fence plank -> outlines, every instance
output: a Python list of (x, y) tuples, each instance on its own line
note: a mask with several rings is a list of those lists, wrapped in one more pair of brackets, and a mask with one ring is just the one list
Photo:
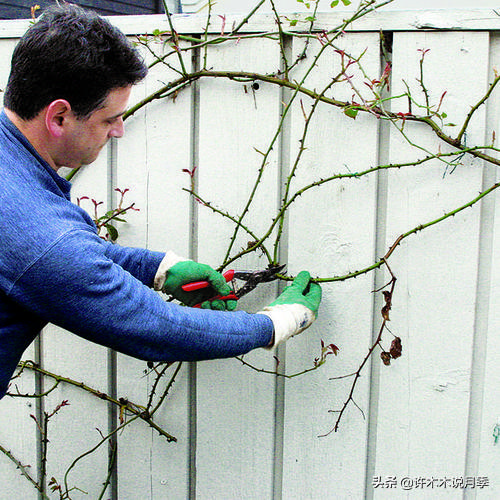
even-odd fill
[[(321, 437), (333, 428), (337, 415), (331, 411), (340, 409), (348, 395), (352, 378), (329, 382), (328, 378), (352, 373), (362, 361), (370, 344), (372, 321), (372, 300), (373, 278), (369, 275), (342, 283), (324, 284), (322, 304), (317, 322), (306, 332), (286, 344), (287, 373), (292, 374), (313, 366), (313, 359), (320, 356), (322, 341), (326, 345), (333, 343), (340, 348), (338, 357), (330, 356), (325, 365), (317, 371), (286, 381), (283, 497), (288, 498), (361, 498), (363, 494), (366, 424), (360, 411), (352, 404), (343, 419), (340, 432)], [(376, 204), (376, 175), (357, 179), (340, 179), (306, 192), (292, 205), (289, 224), (289, 273), (294, 274), (304, 268), (310, 270), (314, 276), (327, 277), (346, 274), (371, 264), (373, 259)], [(365, 115), (350, 121), (340, 110), (321, 103), (311, 121), (309, 134), (304, 142), (305, 151), (293, 185), (292, 192), (313, 182), (337, 173), (357, 172), (374, 165), (377, 160), (377, 121)], [(379, 75), (379, 40), (376, 34), (348, 34), (335, 44), (356, 59), (366, 50), (360, 64), (372, 79)], [(318, 61), (316, 69), (307, 81), (307, 86), (321, 92), (330, 79), (341, 72), (341, 59), (346, 65), (349, 57), (329, 49)], [(308, 115), (314, 101), (304, 99), (302, 105), (296, 104), (292, 127), (292, 165), (305, 125), (304, 115)], [(368, 379), (365, 375), (359, 384), (355, 394), (356, 403), (366, 413), (368, 398)], [(345, 82), (334, 86), (327, 94), (337, 99), (350, 98), (354, 90)], [(358, 89), (366, 88), (359, 70), (354, 66), (348, 70), (354, 84)], [(301, 67), (308, 68), (321, 46), (318, 41), (309, 52)], [(303, 47), (299, 43), (294, 52), (298, 55)], [(327, 477), (336, 477), (335, 481), (328, 481)]]
[[(481, 319), (487, 322), (487, 336), (484, 345), (476, 345), (476, 349), (481, 349), (484, 357), (482, 395), (480, 402), (482, 406), (482, 421), (473, 420), (469, 425), (477, 425), (480, 430), (478, 449), (478, 454), (474, 457), (478, 462), (471, 464), (471, 471), (476, 478), (486, 482), (478, 483), (475, 491), (469, 492), (471, 496), (476, 493), (476, 498), (482, 499), (495, 498), (500, 494), (500, 482), (498, 478), (498, 472), (500, 437), (500, 404), (498, 387), (500, 383), (500, 374), (498, 368), (500, 361), (499, 319), (497, 311), (500, 304), (500, 292), (497, 284), (500, 277), (500, 271), (497, 259), (494, 257), (500, 249), (500, 236), (498, 217), (500, 210), (500, 201), (498, 197), (491, 200), (492, 204), (489, 210), (494, 212), (494, 225), (491, 252), (491, 272), (486, 281), (485, 286), (489, 285), (489, 313), (487, 317)], [(488, 300), (488, 296), (482, 295), (478, 300)], [(483, 489), (479, 484), (487, 484)], [(495, 120), (498, 124), (498, 114)], [(495, 178), (495, 173), (490, 176)]]
[[(500, 249), (499, 227), (500, 201), (498, 196), (490, 196), (484, 200), (481, 208), (482, 224), (480, 231), (481, 240), (476, 305), (476, 336), (473, 346), (473, 359), (475, 363), (472, 374), (476, 386), (472, 386), (471, 405), (469, 412), (469, 428), (474, 432), (469, 435), (468, 464), (467, 474), (479, 478), (487, 478), (487, 485), (483, 489), (478, 481), (477, 488), (468, 492), (470, 498), (494, 498), (500, 495), (500, 483), (497, 478), (499, 456), (498, 449), (500, 442), (500, 401), (498, 387), (500, 383), (500, 343), (498, 335), (499, 327), (498, 308), (500, 304), (500, 293), (497, 284), (500, 277), (500, 268), (495, 257)], [(487, 104), (487, 131), (496, 130), (500, 119), (500, 108), (499, 95), (496, 91)], [(490, 36), (490, 73), (495, 72), (495, 64), (500, 54), (500, 39), (497, 34)], [(499, 181), (496, 166), (485, 167), (483, 178), (483, 186), (487, 186)]]
[[(29, 399), (5, 396), (2, 400), (0, 406), (0, 445), (27, 468), (27, 473), (37, 482), (37, 445), (36, 426), (30, 415), (36, 415), (36, 406), (34, 400)], [(14, 463), (2, 453), (0, 457), (0, 481), (2, 485), (2, 494), (9, 498), (15, 498), (19, 496), (27, 499), (36, 498), (36, 490), (21, 473)], [(20, 378), (12, 381), (8, 392), (24, 394), (35, 394), (35, 387), (34, 374), (27, 371)], [(32, 345), (24, 354), (24, 359), (34, 359), (34, 349)]]
[[(233, 359), (198, 363), (197, 388), (198, 421), (197, 444), (197, 498), (215, 498), (225, 491), (235, 498), (270, 498), (272, 488), (274, 382), (271, 377), (256, 373)], [(270, 86), (260, 85), (258, 89), (252, 89), (252, 82), (242, 84), (219, 81), (201, 81), (200, 86), (200, 131), (199, 192), (204, 199), (235, 216), (240, 215), (256, 180), (263, 158), (256, 150), (265, 152), (277, 126), (279, 106), (279, 92)], [(266, 73), (276, 71), (279, 66), (279, 54), (275, 44), (266, 39), (242, 42), (210, 51), (208, 67), (238, 71), (245, 68)], [(199, 207), (198, 245), (199, 260), (216, 266), (221, 263), (235, 224), (203, 207)], [(276, 204), (277, 158), (274, 152), (268, 160), (250, 212), (244, 223), (260, 236), (271, 221), (272, 213)], [(269, 287), (263, 287), (246, 297), (239, 305), (242, 309), (255, 312), (269, 301)], [(240, 269), (256, 269), (268, 266), (266, 260), (254, 253), (237, 261), (229, 267)], [(245, 360), (260, 367), (272, 368), (274, 364), (271, 353), (259, 350), (245, 356)], [(232, 251), (233, 255), (245, 247), (252, 238), (241, 230)]]
[[(49, 445), (47, 460), (48, 479), (53, 477), (62, 485), (65, 473), (76, 458), (81, 456), (101, 440), (101, 434), (107, 434), (107, 408), (106, 404), (80, 389), (66, 384), (61, 384), (44, 399), (45, 411), (50, 413), (66, 399), (69, 403), (50, 419), (48, 430)], [(107, 352), (105, 348), (91, 343), (67, 332), (60, 328), (49, 324), (42, 333), (42, 366), (49, 371), (86, 384), (100, 391), (107, 392)], [(98, 497), (107, 475), (107, 460), (108, 452), (106, 444), (92, 454), (90, 468), (88, 459), (79, 460), (68, 477), (69, 488), (76, 486), (92, 496)], [(93, 165), (80, 171), (73, 183), (72, 198), (75, 203), (79, 197), (85, 196), (107, 205), (107, 169), (106, 152), (104, 151)], [(81, 206), (93, 216), (94, 206), (91, 200), (82, 200)], [(45, 382), (45, 388), (50, 388), (52, 381), (48, 378)], [(86, 412), (85, 408), (94, 408), (94, 412)]]
[[(175, 99), (162, 99), (142, 109), (126, 121), (126, 136), (118, 142), (116, 182), (116, 187), (131, 189), (127, 195), (129, 202), (135, 202), (140, 211), (127, 215), (127, 223), (121, 227), (120, 243), (124, 245), (143, 246), (159, 251), (173, 250), (180, 255), (189, 256), (189, 196), (180, 190), (190, 184), (182, 170), (189, 168), (190, 142), (191, 91), (187, 89)], [(140, 491), (143, 498), (187, 498), (188, 484), (188, 395), (188, 384), (186, 366), (180, 373), (162, 409), (157, 413), (155, 420), (178, 439), (178, 443), (169, 443), (142, 422), (129, 428), (120, 439), (118, 463), (119, 471), (119, 498), (134, 499)], [(145, 362), (118, 355), (118, 388), (119, 394), (145, 405), (156, 374), (147, 368)], [(146, 82), (135, 88), (130, 104), (137, 102), (173, 77), (173, 71), (160, 63), (153, 68)], [(161, 52), (161, 43), (153, 43), (154, 50)], [(169, 373), (173, 373), (174, 367), (170, 367)], [(171, 379), (167, 373), (165, 380)], [(165, 383), (158, 388), (165, 388)]]
[[(389, 367), (381, 367), (377, 433), (376, 474), (384, 477), (395, 476), (399, 482), (403, 477), (442, 478), (462, 477), (464, 473), (471, 355), (477, 262), (479, 210), (475, 207), (402, 243), (391, 259), (391, 267), (398, 277), (390, 325), (392, 333), (402, 338), (404, 356)], [(416, 103), (426, 103), (420, 83), (419, 63), (425, 51), (423, 84), (427, 89), (431, 104), (436, 107), (443, 93), (447, 91), (441, 111), (448, 113), (447, 121), (461, 124), (471, 107), (487, 89), (488, 37), (486, 33), (403, 33), (394, 35), (392, 95), (402, 94), (408, 84)], [(481, 189), (481, 162), (469, 162), (454, 169), (437, 160), (415, 168), (389, 172), (387, 249), (402, 232), (434, 219), (473, 198)], [(396, 130), (390, 137), (391, 163), (426, 156), (429, 151), (437, 151), (438, 141), (424, 127), (407, 123), (404, 131), (412, 139), (418, 134), (419, 142), (429, 149), (423, 151), (411, 147)], [(470, 125), (469, 142), (484, 141), (484, 109), (480, 109)], [(401, 496), (401, 485), (391, 493), (382, 487), (376, 490), (376, 498), (396, 498)], [(433, 498), (447, 497), (450, 493), (444, 487), (432, 491)], [(407, 112), (408, 100), (402, 98), (395, 111)], [(454, 61), (442, 72), (443, 61)], [(387, 334), (383, 345), (391, 343), (391, 336)], [(458, 127), (453, 127), (449, 134), (458, 134)]]

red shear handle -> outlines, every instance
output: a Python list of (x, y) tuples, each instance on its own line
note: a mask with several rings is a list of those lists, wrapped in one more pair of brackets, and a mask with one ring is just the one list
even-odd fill
[[(224, 296), (218, 295), (207, 300), (211, 302), (215, 300), (224, 300), (222, 301), (231, 300), (237, 300), (239, 299), (237, 295), (233, 292), (232, 292), (228, 295)], [(197, 304), (192, 307), (196, 308), (201, 308), (201, 304)]]
[[(188, 283), (182, 286), (182, 290), (188, 292), (197, 290), (209, 287), (211, 284), (207, 281), (199, 281), (197, 282)], [(227, 283), (233, 279), (235, 271), (233, 270), (227, 270), (223, 275)], [(218, 296), (213, 299), (227, 299), (231, 296), (220, 297), (222, 296)]]

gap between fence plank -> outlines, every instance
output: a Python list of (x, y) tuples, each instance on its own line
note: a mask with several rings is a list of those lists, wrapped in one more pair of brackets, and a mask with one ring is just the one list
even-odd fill
[[(373, 499), (372, 479), (375, 473), (377, 448), (378, 409), (380, 385), (380, 363), (378, 359), (372, 357), (370, 361), (370, 382), (366, 453), (365, 486), (365, 500)], [(388, 175), (386, 170), (382, 170), (377, 173), (377, 181), (375, 231), (374, 262), (386, 253), (387, 202), (388, 190)], [(377, 161), (378, 165), (388, 164), (390, 160), (390, 122), (383, 120), (378, 120), (378, 156)], [(376, 339), (379, 333), (380, 325), (380, 316), (379, 312), (383, 306), (381, 293), (373, 294), (372, 327), (372, 342)], [(387, 283), (386, 274), (383, 269), (375, 270), (372, 289), (377, 290)], [(380, 75), (383, 71), (386, 63), (381, 49), (380, 68)], [(390, 100), (386, 106), (390, 109)], [(385, 92), (389, 98), (390, 92)]]
[[(36, 450), (38, 483), (40, 484), (42, 489), (38, 493), (38, 499), (43, 500), (46, 489), (46, 481), (42, 476), (42, 468), (43, 448), (42, 437), (39, 431), (36, 434)], [(39, 366), (43, 368), (43, 332), (41, 331), (35, 341), (35, 363)], [(45, 410), (45, 398), (38, 397), (35, 402), (36, 416), (38, 422), (43, 422), (43, 417)], [(35, 373), (35, 394), (42, 394), (44, 391), (44, 383), (43, 376), (39, 373)]]
[[(286, 386), (284, 377), (276, 376), (275, 381), (275, 416), (273, 437), (274, 441), (273, 480), (273, 500), (281, 500), (283, 493), (283, 474), (285, 403), (285, 390)], [(284, 188), (288, 173), (290, 162), (291, 118), (291, 112), (289, 112), (282, 126), (279, 143), (277, 188), (279, 195), (277, 210), (284, 197)], [(286, 215), (285, 222), (279, 248), (279, 263), (288, 263), (288, 219)], [(280, 362), (277, 368), (277, 373), (286, 374), (286, 345), (283, 344), (277, 348), (276, 354)], [(290, 99), (291, 90), (281, 86), (280, 93), (280, 115), (282, 115)], [(287, 36), (283, 42), (287, 60), (291, 59), (293, 39)], [(278, 286), (278, 294), (284, 289), (285, 285), (281, 282)], [(282, 65), (281, 71), (285, 70)]]
[[(197, 365), (195, 361), (188, 364), (188, 400), (189, 404), (188, 419), (189, 445), (188, 443), (188, 492), (190, 500), (196, 499), (196, 484), (197, 480), (196, 469), (197, 437)], [(200, 95), (198, 82), (194, 82), (192, 86), (191, 103), (191, 133), (190, 142), (191, 146), (190, 157), (190, 168), (193, 169), (199, 165), (200, 111)], [(190, 258), (196, 262), (198, 258), (198, 205), (194, 197), (191, 197), (189, 211), (189, 220), (191, 224), (189, 239), (189, 246)], [(199, 48), (192, 51), (192, 71), (198, 71), (200, 67), (199, 57), (200, 58)], [(194, 176), (194, 190), (198, 191), (198, 176)]]
[[(114, 190), (117, 168), (117, 139), (113, 138), (109, 141), (107, 153), (107, 187), (108, 191), (107, 200), (107, 211), (112, 210), (116, 205), (116, 198)], [(114, 433), (109, 441), (108, 462), (108, 470), (111, 470), (109, 489), (110, 500), (118, 500), (118, 455), (117, 451), (118, 441)], [(117, 353), (111, 349), (108, 349), (107, 364), (108, 375), (107, 376), (107, 391), (109, 396), (116, 400), (117, 398)], [(117, 408), (114, 404), (108, 403), (108, 434), (113, 434), (117, 426), (118, 418)]]

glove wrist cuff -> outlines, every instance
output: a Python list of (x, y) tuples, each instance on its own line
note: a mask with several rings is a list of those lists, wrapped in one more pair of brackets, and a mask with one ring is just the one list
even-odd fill
[(265, 348), (270, 349), (285, 341), (289, 338), (301, 332), (310, 326), (315, 319), (315, 314), (308, 308), (301, 304), (278, 304), (280, 305), (269, 306), (265, 308), (257, 313), (266, 315), (273, 321), (274, 331), (273, 342)]
[(160, 264), (155, 275), (154, 282), (154, 290), (161, 291), (165, 283), (168, 271), (176, 264), (180, 262), (188, 261), (191, 259), (184, 258), (179, 256), (172, 251), (168, 250), (165, 255)]

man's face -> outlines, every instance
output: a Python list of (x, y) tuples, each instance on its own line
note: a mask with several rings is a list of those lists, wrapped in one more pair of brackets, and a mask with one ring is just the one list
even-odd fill
[(92, 113), (86, 120), (79, 119), (71, 112), (66, 125), (66, 133), (57, 158), (54, 158), (57, 167), (77, 168), (83, 165), (87, 165), (95, 161), (99, 153), (111, 137), (121, 138), (124, 132), (123, 115), (126, 109), (132, 86), (111, 90), (103, 105)]

